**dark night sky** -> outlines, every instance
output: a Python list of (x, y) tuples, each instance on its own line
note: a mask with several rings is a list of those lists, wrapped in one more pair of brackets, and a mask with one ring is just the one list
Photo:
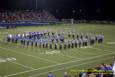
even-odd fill
[[(111, 20), (115, 20), (114, 2), (111, 0), (37, 0), (38, 5), (37, 8), (43, 10), (41, 9), (45, 9), (51, 13), (58, 18), (69, 18), (82, 19), (80, 18), (85, 19), (91, 19), (106, 20), (110, 19)], [(0, 9), (14, 10), (17, 9), (36, 9), (36, 3), (35, 5), (36, 0), (0, 0)]]

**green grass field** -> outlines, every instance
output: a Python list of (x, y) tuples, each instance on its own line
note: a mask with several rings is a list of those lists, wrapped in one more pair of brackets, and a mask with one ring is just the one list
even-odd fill
[[(72, 70), (78, 70), (91, 68), (95, 67), (96, 64), (101, 63), (108, 63), (106, 64), (112, 63), (112, 59), (114, 55), (115, 57), (115, 25), (111, 25), (93, 24), (72, 24), (74, 25), (68, 24), (62, 24), (64, 25), (59, 25), (43, 26), (23, 27), (19, 27), (15, 29), (8, 29), (10, 30), (4, 29), (0, 29), (0, 60), (14, 57), (17, 60), (11, 61), (5, 61), (7, 62), (0, 61), (0, 77), (2, 76), (3, 77), (47, 77), (48, 72), (52, 71), (55, 76), (56, 77), (63, 77), (63, 75), (65, 71), (69, 72)], [(62, 30), (63, 30), (66, 32), (71, 29), (74, 29), (79, 32), (85, 33), (87, 32), (89, 33), (93, 32), (99, 34), (99, 33), (103, 33), (105, 37), (103, 44), (96, 44), (91, 48), (77, 48), (62, 50), (56, 50), (61, 52), (59, 53), (49, 54), (45, 54), (45, 52), (50, 52), (54, 51), (53, 49), (49, 49), (35, 48), (30, 47), (28, 48), (24, 47), (24, 48), (19, 44), (6, 43), (5, 38), (6, 34), (10, 33), (13, 34), (26, 32), (31, 31), (42, 31), (47, 30), (52, 32), (56, 32)], [(108, 44), (108, 42), (113, 42), (113, 44)]]

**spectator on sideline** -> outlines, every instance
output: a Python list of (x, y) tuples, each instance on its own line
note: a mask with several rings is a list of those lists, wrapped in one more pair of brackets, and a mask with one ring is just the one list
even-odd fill
[(113, 77), (115, 77), (115, 57), (113, 57), (114, 61), (112, 70), (113, 72)]
[(49, 77), (54, 77), (51, 71), (50, 73), (49, 71), (48, 76)]
[(92, 71), (95, 69), (88, 69), (87, 74), (86, 72), (86, 77), (96, 77), (95, 73)]
[(64, 74), (64, 77), (69, 77), (68, 73), (66, 71)]
[(82, 70), (82, 71), (79, 76), (82, 77), (86, 77), (86, 73), (85, 70)]

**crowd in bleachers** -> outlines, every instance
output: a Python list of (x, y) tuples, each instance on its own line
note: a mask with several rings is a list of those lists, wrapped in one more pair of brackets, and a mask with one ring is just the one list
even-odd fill
[[(82, 70), (83, 71), (77, 71), (73, 73), (75, 74), (70, 74), (73, 72), (65, 72), (63, 77), (115, 77), (113, 71), (114, 73), (113, 66), (115, 65), (111, 64), (107, 64), (101, 63), (103, 64), (97, 64), (94, 68)], [(55, 77), (52, 72), (49, 72), (48, 75), (48, 77)]]
[(0, 22), (14, 22), (22, 20), (24, 21), (25, 20), (31, 20), (44, 21), (50, 21), (55, 19), (55, 17), (48, 12), (44, 10), (40, 11), (26, 10), (19, 10), (11, 11), (5, 10), (1, 10), (0, 13)]
[(103, 64), (97, 64), (94, 68), (88, 69), (86, 70), (88, 71), (82, 72), (81, 72), (79, 77), (113, 77), (113, 72), (112, 68), (113, 70), (113, 65), (111, 64), (107, 64), (101, 63)]

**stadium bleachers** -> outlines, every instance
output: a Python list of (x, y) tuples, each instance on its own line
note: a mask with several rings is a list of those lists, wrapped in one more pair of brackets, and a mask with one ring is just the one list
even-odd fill
[(23, 10), (13, 11), (1, 10), (0, 13), (0, 25), (1, 27), (5, 27), (8, 28), (13, 26), (11, 25), (15, 26), (13, 25), (18, 26), (31, 26), (36, 25), (34, 26), (39, 25), (47, 25), (51, 23), (54, 23), (56, 20), (56, 18), (48, 12), (44, 10), (43, 11), (39, 11), (27, 10)]
[(3, 22), (11, 22), (20, 21), (24, 20), (22, 21), (29, 20), (27, 21), (35, 20), (42, 21), (46, 21), (53, 20), (55, 17), (46, 11), (45, 10), (41, 11), (36, 11), (28, 10), (14, 11), (8, 11), (4, 10), (6, 11), (0, 11), (0, 19), (1, 17), (0, 21)]

